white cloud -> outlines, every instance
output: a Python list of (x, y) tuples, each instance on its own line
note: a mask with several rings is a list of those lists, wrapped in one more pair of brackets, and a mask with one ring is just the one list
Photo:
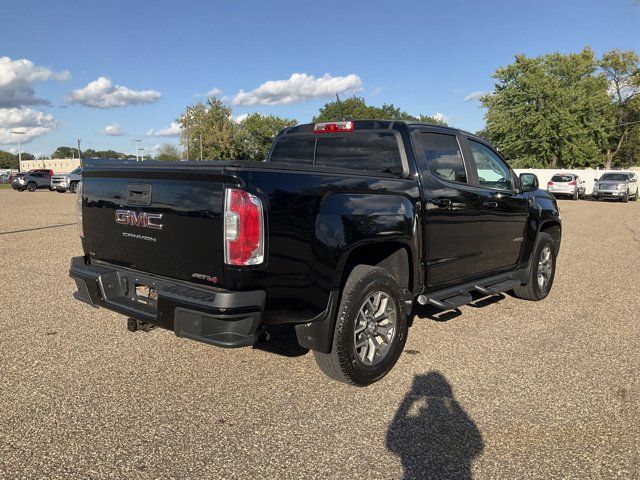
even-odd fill
[(21, 137), (21, 143), (27, 143), (36, 138), (50, 132), (58, 127), (59, 123), (51, 114), (46, 114), (40, 111), (28, 108), (0, 108), (0, 144), (16, 144), (18, 136), (11, 131), (20, 131), (25, 133)]
[(440, 112), (437, 112), (430, 116), (439, 121), (446, 122), (448, 117), (444, 115), (444, 114)]
[(475, 92), (471, 92), (464, 97), (464, 101), (466, 102), (471, 101), (478, 100), (483, 96), (487, 94), (489, 92), (483, 91), (473, 91)]
[(240, 123), (250, 115), (247, 113), (243, 113), (236, 116), (232, 116), (231, 119), (236, 123)]
[(55, 72), (45, 67), (35, 65), (29, 60), (25, 59), (13, 60), (8, 57), (0, 57), (0, 107), (17, 107), (27, 105), (49, 105), (50, 101), (36, 97), (35, 92), (32, 85), (37, 82), (41, 82), (53, 79), (56, 80), (66, 80), (70, 78), (69, 71)]
[(178, 122), (172, 122), (168, 127), (162, 128), (158, 130), (150, 129), (146, 134), (147, 136), (162, 137), (175, 137), (179, 136), (181, 131), (180, 126)]
[(126, 135), (121, 126), (121, 125), (116, 122), (113, 122), (98, 132), (98, 133), (102, 135), (113, 136), (121, 136)]
[(101, 108), (108, 108), (125, 107), (130, 105), (154, 103), (161, 97), (161, 93), (154, 90), (133, 90), (123, 86), (113, 85), (111, 80), (105, 77), (100, 77), (81, 89), (74, 90), (68, 95), (67, 99), (69, 103), (77, 103), (88, 107)]
[(319, 97), (329, 97), (339, 93), (362, 90), (362, 81), (359, 76), (352, 74), (345, 76), (334, 76), (327, 74), (319, 78), (303, 73), (294, 73), (288, 80), (272, 80), (265, 82), (257, 88), (247, 92), (241, 90), (233, 97), (232, 104), (244, 106), (263, 105), (292, 104)]
[(216, 97), (223, 93), (223, 91), (216, 87), (212, 87), (208, 92), (204, 93), (198, 93), (194, 94), (194, 98), (205, 97), (205, 98)]

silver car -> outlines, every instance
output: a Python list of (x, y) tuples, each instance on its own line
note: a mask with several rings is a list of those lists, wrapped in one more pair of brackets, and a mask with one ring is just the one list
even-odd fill
[(579, 177), (578, 175), (570, 173), (556, 173), (547, 184), (547, 191), (556, 197), (559, 196), (567, 196), (572, 198), (574, 201), (584, 197), (586, 189), (586, 182)]
[(67, 190), (75, 194), (78, 184), (82, 179), (82, 167), (79, 167), (69, 173), (65, 174), (60, 174), (54, 175), (51, 179), (51, 189), (64, 194)]
[(603, 174), (599, 179), (595, 181), (593, 193), (593, 197), (598, 200), (605, 199), (617, 199), (627, 203), (631, 199), (637, 201), (639, 196), (638, 179), (637, 174), (633, 172), (612, 172)]

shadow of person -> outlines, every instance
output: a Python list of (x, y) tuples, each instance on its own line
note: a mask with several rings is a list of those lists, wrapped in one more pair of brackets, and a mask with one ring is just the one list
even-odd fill
[(403, 480), (441, 479), (472, 479), (471, 468), (472, 461), (483, 451), (483, 441), (479, 429), (454, 398), (451, 387), (445, 378), (437, 371), (415, 376), (411, 392), (406, 396), (396, 413), (387, 433), (387, 448), (401, 459), (404, 471)]

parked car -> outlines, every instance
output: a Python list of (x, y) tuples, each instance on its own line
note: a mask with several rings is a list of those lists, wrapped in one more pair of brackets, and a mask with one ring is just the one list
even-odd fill
[(51, 188), (51, 176), (47, 173), (38, 171), (34, 172), (31, 171), (25, 174), (19, 174), (14, 177), (12, 181), (12, 188), (15, 190), (22, 191), (26, 190), (33, 192), (40, 188)]
[(70, 173), (54, 175), (51, 179), (51, 188), (59, 192), (60, 193), (64, 193), (68, 191), (75, 193), (78, 185), (82, 178), (82, 167), (78, 167)]
[(175, 331), (175, 335), (223, 347), (253, 346), (267, 325), (294, 323), (299, 344), (313, 351), (319, 367), (332, 378), (362, 386), (379, 380), (394, 366), (404, 347), (414, 301), (448, 311), (473, 301), (472, 293), (488, 295), (511, 290), (518, 299), (543, 300), (552, 287), (561, 239), (561, 224), (556, 199), (539, 188), (535, 174), (516, 175), (491, 145), (475, 135), (448, 127), (400, 121), (348, 121), (300, 125), (282, 130), (276, 138), (266, 162), (229, 161), (211, 162), (86, 162), (78, 195), (78, 226), (84, 254), (71, 260), (70, 275), (77, 284), (76, 299), (127, 315), (130, 330), (149, 323)]
[(637, 202), (639, 194), (638, 179), (636, 172), (612, 172), (603, 174), (594, 184), (594, 188), (592, 196), (597, 200), (608, 199), (618, 199), (627, 202), (632, 198)]
[(547, 184), (547, 191), (556, 197), (559, 196), (566, 196), (571, 197), (574, 201), (584, 197), (586, 189), (586, 182), (579, 177), (578, 175), (570, 173), (556, 173)]

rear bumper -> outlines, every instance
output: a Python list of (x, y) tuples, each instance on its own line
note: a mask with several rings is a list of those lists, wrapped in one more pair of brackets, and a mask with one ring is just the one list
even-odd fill
[[(75, 281), (77, 289), (73, 297), (95, 307), (102, 307), (154, 325), (172, 330), (179, 336), (222, 347), (232, 348), (253, 345), (257, 339), (265, 304), (266, 296), (265, 291), (229, 291), (204, 287), (102, 263), (85, 265), (84, 257), (73, 257), (69, 274)], [(157, 298), (150, 299), (136, 295), (136, 286), (152, 287), (157, 294)]]

